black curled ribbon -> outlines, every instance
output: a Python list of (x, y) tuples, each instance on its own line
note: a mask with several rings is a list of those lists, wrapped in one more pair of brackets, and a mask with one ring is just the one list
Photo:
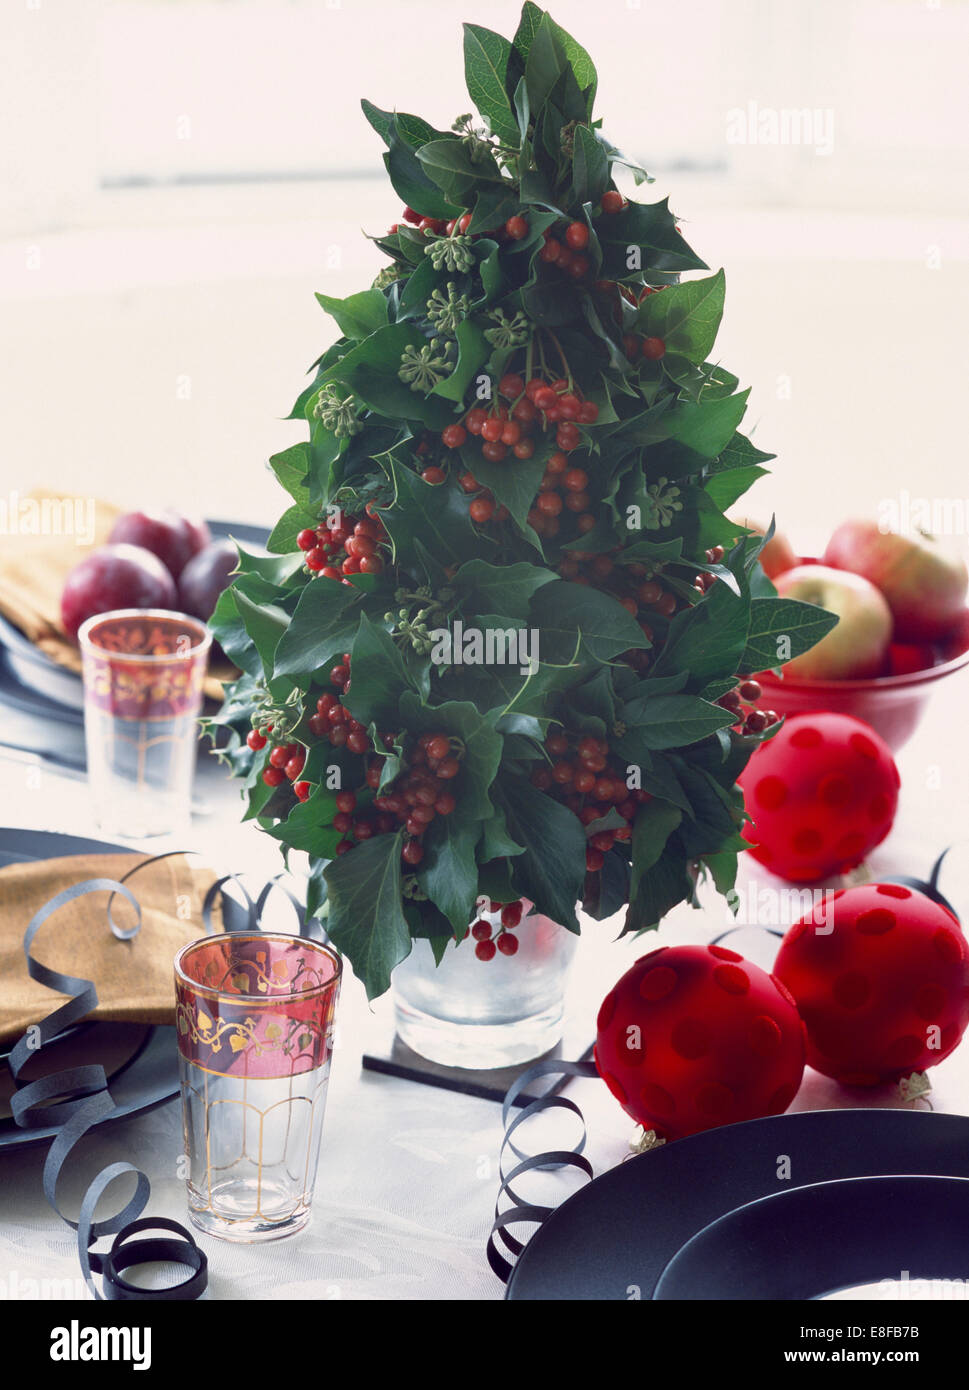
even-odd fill
[[(499, 1173), (500, 1183), (495, 1206), (495, 1214), (486, 1249), (489, 1266), (503, 1283), (507, 1283), (514, 1267), (498, 1245), (517, 1258), (527, 1244), (511, 1234), (508, 1228), (518, 1223), (528, 1223), (540, 1227), (552, 1214), (556, 1207), (531, 1203), (517, 1193), (512, 1184), (527, 1172), (537, 1170), (551, 1171), (571, 1168), (579, 1170), (591, 1181), (594, 1177), (593, 1166), (583, 1153), (587, 1140), (585, 1119), (579, 1105), (569, 1098), (558, 1094), (544, 1095), (525, 1104), (509, 1124), (509, 1116), (521, 1093), (533, 1081), (547, 1076), (595, 1078), (599, 1075), (594, 1062), (553, 1060), (549, 1059), (532, 1065), (519, 1075), (506, 1092), (502, 1106), (502, 1122), (505, 1130), (499, 1153)], [(512, 1137), (528, 1119), (551, 1109), (566, 1110), (577, 1117), (582, 1127), (580, 1139), (570, 1148), (529, 1154), (518, 1147)], [(519, 1162), (505, 1172), (505, 1149), (510, 1149)], [(512, 1203), (503, 1211), (499, 1209), (504, 1196)]]
[[(53, 915), (82, 896), (108, 891), (107, 920), (112, 934), (121, 941), (133, 940), (141, 928), (141, 906), (126, 883), (143, 869), (163, 859), (194, 852), (174, 850), (142, 860), (120, 879), (96, 878), (74, 884), (54, 896), (35, 913), (26, 930), (23, 943), (29, 977), (69, 999), (26, 1032), (10, 1051), (8, 1063), (17, 1088), (10, 1102), (14, 1122), (23, 1129), (59, 1127), (43, 1164), (44, 1195), (58, 1216), (77, 1233), (79, 1260), (85, 1281), (95, 1300), (134, 1301), (187, 1301), (199, 1298), (208, 1283), (207, 1259), (189, 1230), (172, 1220), (142, 1216), (150, 1196), (149, 1177), (128, 1162), (116, 1162), (100, 1170), (85, 1190), (77, 1222), (64, 1215), (57, 1202), (57, 1188), (61, 1171), (72, 1150), (90, 1129), (119, 1110), (111, 1095), (107, 1076), (101, 1064), (85, 1064), (22, 1083), (19, 1076), (30, 1058), (92, 1012), (99, 1002), (95, 982), (50, 969), (32, 955), (31, 947), (38, 930)], [(311, 927), (303, 906), (276, 875), (253, 900), (239, 876), (230, 873), (213, 882), (205, 894), (201, 910), (206, 933), (213, 933), (212, 910), (221, 895), (224, 929), (232, 932), (259, 931), (263, 911), (272, 892), (280, 890), (294, 907), (300, 936), (309, 936)], [(183, 1265), (189, 1272), (182, 1282), (156, 1289), (132, 1285), (123, 1276), (123, 1270), (151, 1261)], [(116, 1179), (130, 1172), (136, 1175), (135, 1193), (120, 1211), (96, 1222), (93, 1215), (104, 1192)], [(133, 927), (121, 928), (111, 910), (118, 895), (127, 901), (137, 916)], [(107, 1254), (95, 1254), (91, 1248), (102, 1236), (116, 1236)], [(242, 893), (244, 908), (225, 892), (230, 882)], [(166, 1237), (131, 1239), (146, 1230), (170, 1232)], [(97, 1286), (94, 1276), (101, 1275), (102, 1291)]]

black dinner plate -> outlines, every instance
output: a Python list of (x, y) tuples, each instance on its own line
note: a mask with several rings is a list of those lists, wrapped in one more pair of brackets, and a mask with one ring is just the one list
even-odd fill
[[(0, 614), (0, 700), (31, 713), (38, 713), (79, 725), (83, 724), (83, 695), (80, 675), (59, 665), (32, 643), (14, 624)], [(264, 527), (221, 520), (212, 520), (207, 523), (214, 540), (232, 536), (247, 545), (265, 546), (269, 533)]]
[[(674, 1142), (621, 1163), (567, 1199), (529, 1241), (512, 1274), (505, 1296), (515, 1300), (601, 1300), (655, 1297), (658, 1282), (671, 1261), (698, 1232), (748, 1204), (796, 1188), (854, 1178), (897, 1175), (969, 1178), (969, 1116), (910, 1111), (852, 1109), (795, 1113), (716, 1128)], [(841, 1285), (837, 1250), (828, 1251), (831, 1263), (829, 1289)]]
[[(109, 1089), (118, 1109), (99, 1124), (144, 1112), (173, 1098), (179, 1090), (175, 1029), (171, 1026), (155, 1026), (147, 1030), (144, 1040), (133, 1056), (110, 1078)], [(107, 842), (59, 833), (0, 827), (0, 869), (10, 864), (78, 854), (123, 853), (136, 855), (140, 852)], [(57, 1132), (57, 1127), (22, 1129), (10, 1119), (0, 1121), (0, 1155), (51, 1140)], [(89, 1030), (113, 1028), (111, 1023), (92, 1023)], [(51, 993), (52, 1009), (59, 997)]]
[(899, 1279), (913, 1270), (918, 1279), (964, 1281), (967, 1268), (966, 1231), (969, 1226), (969, 1180), (959, 1177), (895, 1175), (853, 1178), (799, 1187), (767, 1196), (732, 1211), (694, 1235), (671, 1260), (659, 1280), (654, 1297), (659, 1300), (810, 1300), (832, 1292)]

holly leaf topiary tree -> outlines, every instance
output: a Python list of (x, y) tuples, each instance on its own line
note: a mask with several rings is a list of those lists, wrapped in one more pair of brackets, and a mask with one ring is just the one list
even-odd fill
[(749, 393), (712, 357), (726, 288), (686, 243), (666, 202), (628, 202), (615, 185), (617, 172), (641, 185), (649, 177), (605, 138), (593, 113), (597, 74), (584, 48), (529, 2), (513, 39), (465, 25), (466, 84), (480, 119), (462, 114), (449, 129), (363, 102), (364, 115), (384, 143), (387, 176), (406, 206), (399, 222), (373, 241), (387, 261), (370, 287), (343, 299), (317, 295), (340, 335), (320, 356), (290, 418), (306, 418), (310, 437), (269, 461), (291, 502), (271, 533), (268, 558), (241, 551), (239, 572), (217, 606), (214, 634), (242, 671), (213, 724), (229, 727), (222, 755), (242, 780), (249, 816), (285, 847), (310, 855), (309, 903), (374, 997), (417, 938), (428, 938), (439, 959), (448, 941), (466, 936), (480, 895), (512, 906), (523, 898), (567, 929), (578, 931), (577, 904), (600, 920), (624, 908), (626, 932), (653, 927), (709, 873), (722, 892), (733, 885), (745, 811), (736, 776), (774, 723), (747, 677), (811, 646), (835, 620), (812, 606), (778, 599), (756, 561), (762, 541), (724, 516), (770, 459), (739, 432)]

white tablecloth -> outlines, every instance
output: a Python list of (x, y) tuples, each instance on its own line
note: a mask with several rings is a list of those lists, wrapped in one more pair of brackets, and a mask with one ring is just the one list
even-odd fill
[[(497, 1189), (500, 1107), (492, 1102), (360, 1070), (360, 1055), (387, 1031), (388, 1000), (368, 1008), (362, 988), (351, 976), (344, 985), (313, 1222), (295, 1238), (259, 1246), (237, 1246), (201, 1237), (211, 1264), (211, 1298), (486, 1299), (502, 1297), (502, 1288), (483, 1256)], [(896, 828), (866, 866), (873, 877), (892, 872), (926, 873), (941, 848), (954, 844), (941, 885), (964, 919), (969, 912), (969, 857), (965, 819), (968, 761), (962, 725), (967, 680), (962, 674), (938, 688), (923, 726), (898, 758), (904, 786)], [(11, 1297), (30, 1280), (75, 1280), (82, 1295), (73, 1237), (44, 1201), (40, 1178), (43, 1148), (0, 1156), (0, 1280)], [(186, 1220), (184, 1189), (175, 1167), (182, 1148), (179, 1106), (175, 1100), (152, 1112), (107, 1127), (85, 1140), (64, 1180), (63, 1203), (69, 1210), (91, 1173), (120, 1158), (141, 1166), (153, 1182), (149, 1213)], [(84, 783), (6, 761), (0, 748), (0, 824), (94, 835)], [(217, 867), (240, 868), (268, 876), (280, 868), (276, 844), (250, 826), (239, 825), (236, 791), (213, 762), (198, 786), (213, 812), (193, 823), (192, 842)], [(597, 1006), (610, 985), (644, 949), (642, 943), (615, 943), (615, 924), (586, 924), (568, 1006), (588, 1020), (590, 1042)], [(599, 1082), (581, 1080), (568, 1089), (585, 1111), (591, 1135), (587, 1151), (598, 1173), (616, 1164), (626, 1153), (632, 1124)], [(890, 1088), (872, 1093), (847, 1090), (809, 1070), (793, 1109), (901, 1104)], [(676, 910), (648, 945), (710, 940), (729, 924), (724, 905), (714, 897), (704, 911)], [(939, 1110), (969, 1113), (969, 1044), (932, 1072), (932, 1104)], [(760, 932), (745, 929), (729, 944), (768, 966), (777, 942)], [(574, 1175), (540, 1175), (531, 1191), (541, 1200), (557, 1200), (581, 1183)], [(541, 1117), (534, 1147), (572, 1140), (574, 1121)], [(5, 738), (18, 741), (18, 715), (4, 712)], [(751, 862), (743, 867), (741, 885), (753, 875), (778, 885)]]

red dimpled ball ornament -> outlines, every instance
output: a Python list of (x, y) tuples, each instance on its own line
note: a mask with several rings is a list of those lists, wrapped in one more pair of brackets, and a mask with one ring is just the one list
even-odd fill
[(753, 845), (750, 854), (774, 873), (793, 882), (812, 882), (853, 869), (889, 832), (896, 812), (900, 777), (888, 746), (869, 725), (851, 716), (826, 711), (791, 716), (779, 733), (755, 752), (740, 779), (751, 821), (742, 833)]
[(838, 891), (822, 923), (810, 918), (795, 923), (785, 936), (774, 969), (795, 999), (807, 1029), (809, 1065), (847, 1085), (873, 1085), (923, 1070), (945, 1059), (959, 1043), (969, 1021), (969, 948), (957, 919), (949, 910), (923, 894), (902, 885), (882, 883)]
[(781, 1113), (790, 1105), (800, 1085), (805, 1059), (804, 1028), (791, 995), (775, 978), (727, 948), (714, 945), (661, 948), (638, 960), (603, 1001), (597, 1020), (596, 1067), (611, 1092), (633, 1120), (672, 1141), (719, 1125)]

